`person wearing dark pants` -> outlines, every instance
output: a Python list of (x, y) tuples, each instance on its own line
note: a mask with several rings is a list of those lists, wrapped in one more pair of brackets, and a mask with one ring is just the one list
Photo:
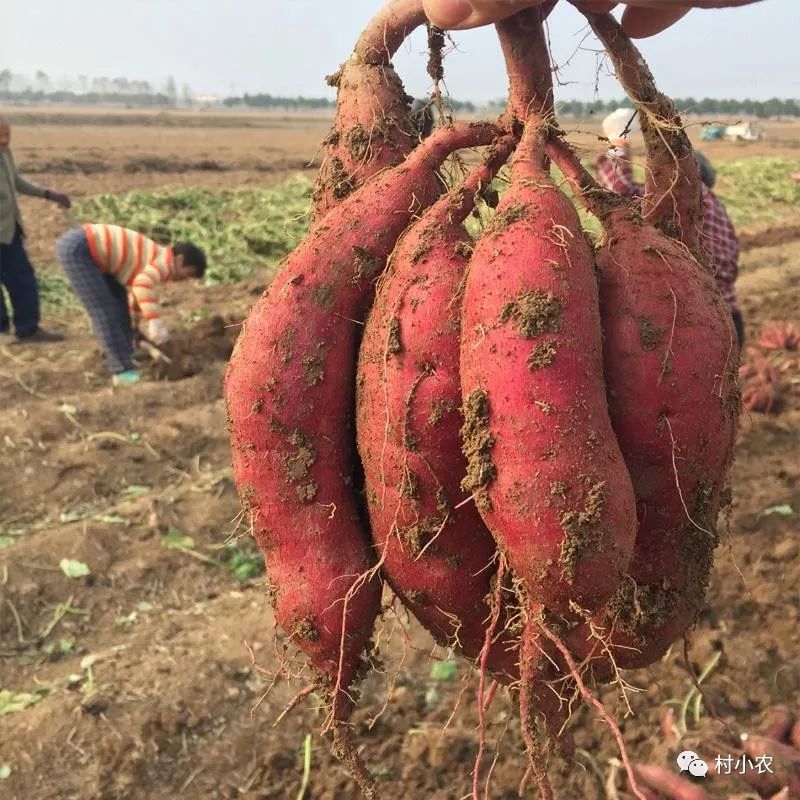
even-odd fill
[(0, 334), (6, 334), (10, 333), (10, 323), (1, 280), (0, 281)]
[(731, 312), (737, 337), (740, 349), (743, 346), (745, 339), (745, 329), (743, 317), (741, 311), (737, 309)]
[(134, 340), (136, 336), (133, 328), (128, 291), (125, 286), (118, 281), (112, 274), (102, 273), (106, 285), (116, 304), (127, 338), (127, 344), (133, 352), (135, 348)]
[(22, 230), (18, 226), (10, 243), (6, 244), (0, 243), (0, 281), (8, 293), (13, 315), (10, 319), (4, 302), (0, 311), (0, 329), (10, 333), (12, 320), (17, 339), (23, 340), (32, 337), (39, 341), (56, 340), (58, 335), (44, 332), (39, 328), (40, 316), (39, 291), (33, 268), (28, 258), (23, 242)]
[[(26, 180), (17, 171), (10, 149), (10, 127), (0, 116), (0, 286), (6, 288), (13, 313), (13, 323), (17, 338), (21, 342), (52, 341), (60, 340), (62, 336), (42, 330), (40, 326), (40, 307), (38, 286), (34, 272), (24, 246), (24, 233), (16, 194), (23, 194), (50, 200), (66, 208), (71, 206), (69, 198), (65, 195), (49, 191)], [(0, 332), (10, 332), (11, 322), (0, 287)]]
[(101, 343), (115, 385), (135, 384), (140, 379), (133, 360), (134, 344), (134, 331), (142, 320), (148, 324), (147, 336), (156, 346), (168, 341), (168, 333), (160, 317), (156, 293), (157, 286), (167, 281), (202, 277), (206, 268), (206, 258), (202, 250), (189, 243), (179, 243), (166, 248), (136, 232), (119, 226), (96, 224), (87, 224), (66, 232), (57, 242), (57, 255), (74, 291), (89, 315), (95, 335)]

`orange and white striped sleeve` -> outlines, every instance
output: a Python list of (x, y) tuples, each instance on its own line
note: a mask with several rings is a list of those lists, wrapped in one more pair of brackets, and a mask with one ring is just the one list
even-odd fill
[(141, 312), (141, 319), (147, 322), (160, 318), (160, 312), (156, 287), (165, 280), (165, 276), (159, 267), (151, 263), (145, 266), (133, 279), (129, 285), (132, 305), (138, 306)]

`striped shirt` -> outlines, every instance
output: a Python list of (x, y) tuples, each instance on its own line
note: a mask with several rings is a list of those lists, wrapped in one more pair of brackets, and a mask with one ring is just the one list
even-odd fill
[[(703, 202), (703, 221), (702, 234), (706, 248), (713, 261), (718, 289), (732, 313), (738, 311), (735, 283), (738, 277), (739, 243), (731, 220), (722, 203), (713, 192), (703, 184), (702, 188)], [(644, 185), (634, 181), (631, 161), (622, 151), (614, 149), (600, 156), (596, 164), (598, 180), (603, 187), (628, 198), (643, 197), (645, 189)]]
[(171, 248), (162, 246), (135, 231), (115, 225), (87, 224), (82, 226), (87, 235), (91, 255), (100, 270), (113, 276), (128, 289), (133, 324), (136, 328), (140, 320), (149, 321), (160, 317), (158, 305), (156, 287), (172, 279), (174, 275), (174, 260)]

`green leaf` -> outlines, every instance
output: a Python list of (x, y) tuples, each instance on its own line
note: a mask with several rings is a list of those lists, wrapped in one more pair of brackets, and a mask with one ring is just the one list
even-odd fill
[(152, 604), (146, 601), (141, 601), (137, 603), (137, 609), (142, 612), (148, 612), (154, 609)]
[(458, 665), (456, 661), (438, 661), (433, 663), (430, 670), (430, 679), (437, 681), (451, 681), (455, 680), (458, 674)]
[(10, 777), (12, 773), (12, 769), (11, 765), (7, 763), (2, 763), (4, 764), (0, 764), (0, 780), (6, 780)]
[(76, 207), (76, 215), (80, 218), (123, 225), (136, 230), (151, 238), (163, 241), (193, 241), (208, 253), (209, 266), (204, 279), (207, 284), (231, 283), (242, 279), (261, 266), (273, 271), (281, 260), (293, 249), (306, 233), (310, 198), (313, 186), (306, 176), (297, 176), (275, 187), (222, 190), (187, 188), (159, 193), (136, 191), (124, 195), (102, 194), (87, 199)]
[(263, 561), (253, 560), (241, 562), (233, 569), (233, 574), (237, 581), (244, 582), (258, 576), (263, 573), (264, 569)]
[(152, 487), (144, 485), (129, 485), (122, 490), (121, 494), (125, 496), (138, 496), (152, 492)]
[(243, 552), (237, 549), (233, 549), (233, 553), (228, 563), (228, 567), (238, 582), (244, 582), (260, 575), (264, 573), (264, 562), (262, 554), (252, 554)]
[(10, 536), (0, 535), (0, 550), (11, 546), (15, 542), (15, 538)]
[(83, 657), (80, 662), (80, 668), (83, 670), (87, 670), (92, 667), (99, 657), (95, 654), (90, 654)]
[(751, 156), (746, 158), (720, 163), (717, 169), (717, 180), (714, 191), (723, 202), (735, 226), (752, 226), (760, 223), (774, 225), (785, 220), (795, 220), (800, 196), (800, 183), (791, 179), (790, 174), (797, 169), (796, 159), (789, 157)]
[(162, 545), (168, 549), (181, 550), (194, 549), (194, 540), (177, 529), (171, 529), (162, 537)]
[(120, 625), (130, 625), (135, 624), (138, 618), (138, 612), (133, 610), (130, 614), (123, 616), (118, 616), (115, 620), (115, 624)]
[(91, 507), (85, 506), (79, 506), (75, 508), (64, 512), (60, 514), (59, 519), (61, 523), (66, 523), (78, 521), (86, 519), (92, 516), (96, 512)]
[(44, 695), (41, 693), (13, 693), (7, 690), (0, 690), (0, 716), (7, 715), (21, 711), (41, 701)]
[(67, 310), (73, 311), (79, 309), (79, 303), (67, 279), (60, 274), (41, 271), (36, 275), (42, 307), (49, 313), (62, 313)]
[(795, 512), (791, 505), (787, 504), (782, 504), (769, 507), (762, 512), (763, 516), (772, 515), (778, 515), (784, 517), (793, 516)]
[(116, 514), (112, 514), (110, 515), (106, 515), (99, 517), (100, 521), (109, 524), (124, 524), (128, 521), (123, 517)]
[(48, 655), (57, 652), (62, 655), (72, 652), (74, 645), (74, 641), (62, 638), (58, 642), (50, 641), (46, 641), (40, 648), (42, 652)]
[(91, 571), (88, 565), (80, 561), (64, 558), (58, 563), (63, 573), (70, 579), (75, 579), (87, 576), (91, 574)]

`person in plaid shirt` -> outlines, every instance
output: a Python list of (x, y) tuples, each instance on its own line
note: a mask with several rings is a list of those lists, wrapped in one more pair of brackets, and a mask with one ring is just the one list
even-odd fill
[[(714, 264), (717, 286), (732, 315), (740, 347), (743, 343), (745, 335), (743, 317), (738, 306), (735, 285), (738, 275), (739, 243), (731, 220), (723, 204), (712, 190), (716, 180), (716, 174), (708, 159), (699, 152), (695, 152), (702, 183), (704, 214), (702, 231), (706, 246)], [(634, 180), (628, 138), (632, 128), (630, 119), (633, 112), (627, 109), (621, 109), (608, 116), (604, 122), (604, 131), (612, 146), (609, 150), (597, 159), (596, 166), (598, 181), (603, 187), (629, 198), (644, 196), (644, 185)]]

